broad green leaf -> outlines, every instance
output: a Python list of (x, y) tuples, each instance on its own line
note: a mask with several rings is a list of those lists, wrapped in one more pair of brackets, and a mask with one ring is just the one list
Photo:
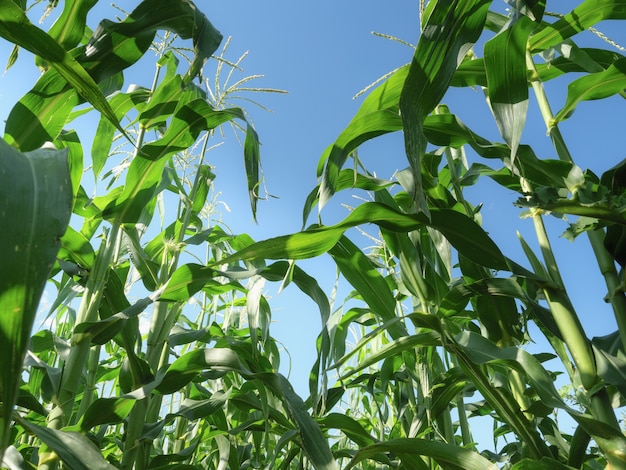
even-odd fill
[(438, 230), (465, 256), (481, 265), (501, 270), (508, 269), (506, 260), (497, 246), (473, 220), (461, 213), (447, 209), (432, 209), (430, 220), (422, 214), (405, 214), (380, 203), (370, 202), (359, 205), (345, 220), (333, 226), (313, 228), (305, 231), (258, 242), (241, 250), (237, 253), (220, 261), (220, 263), (229, 263), (238, 260), (279, 259), (305, 259), (318, 256), (330, 250), (339, 240), (346, 229), (367, 223), (372, 223), (391, 231), (402, 232), (412, 231), (427, 225)]
[(79, 423), (79, 426), (82, 432), (87, 432), (96, 426), (103, 424), (116, 424), (122, 422), (128, 415), (137, 401), (127, 398), (99, 398), (92, 403), (83, 416)]
[[(392, 452), (398, 455), (431, 457), (440, 464), (443, 468), (458, 468), (466, 470), (495, 470), (499, 467), (476, 452), (456, 445), (430, 440), (414, 438), (399, 438), (387, 440), (383, 442), (360, 448), (355, 455), (346, 468), (347, 469), (353, 468), (360, 462), (367, 459), (380, 452)], [(429, 468), (427, 465), (422, 468)]]
[(565, 105), (556, 115), (549, 125), (553, 126), (567, 118), (573, 113), (577, 105), (582, 101), (602, 99), (620, 93), (626, 89), (626, 58), (622, 58), (611, 65), (608, 69), (582, 77), (569, 84), (567, 99)]
[(166, 373), (161, 382), (155, 389), (163, 394), (171, 394), (181, 389), (188, 383), (196, 377), (200, 371), (208, 369), (227, 371), (235, 371), (244, 374), (249, 374), (253, 373), (244, 367), (238, 355), (230, 349), (222, 348), (215, 348), (211, 349), (196, 349), (183, 355), (174, 361), (168, 368)]
[(190, 0), (143, 0), (124, 21), (117, 23), (107, 20), (103, 20), (93, 34), (87, 46), (78, 57), (79, 62), (84, 63), (85, 67), (98, 82), (128, 67), (141, 58), (148, 49), (157, 30), (170, 30), (184, 39), (192, 38), (194, 49), (194, 57), (183, 83), (188, 83), (196, 77), (203, 64), (219, 46), (222, 36)]
[(626, 0), (586, 0), (579, 4), (569, 13), (562, 17), (554, 23), (545, 26), (533, 35), (530, 41), (530, 50), (533, 52), (543, 51), (555, 46), (578, 33), (586, 30), (601, 21), (612, 19), (626, 19)]
[(525, 125), (528, 108), (528, 88), (526, 58), (527, 39), (537, 24), (526, 16), (522, 15), (509, 26), (485, 44), (485, 68), (488, 86), (487, 88), (490, 105), (500, 132), (511, 151), (511, 162), (514, 161), (521, 138), (522, 132)]
[(143, 128), (150, 129), (159, 126), (164, 126), (167, 118), (183, 105), (195, 99), (206, 99), (205, 93), (197, 87), (193, 85), (184, 86), (182, 77), (177, 74), (168, 79), (165, 79), (160, 83), (139, 115), (138, 120)]
[(244, 144), (244, 160), (249, 197), (253, 217), (256, 222), (257, 202), (259, 198), (260, 184), (259, 170), (260, 166), (260, 146), (257, 133), (248, 122), (246, 130), (246, 136)]
[[(109, 155), (115, 133), (115, 127), (111, 124), (109, 120), (102, 117), (99, 122), (92, 144), (91, 153), (94, 177), (98, 176), (103, 168)], [(137, 87), (131, 91), (124, 93), (117, 93), (110, 97), (109, 101), (113, 111), (120, 121), (133, 107), (138, 107), (143, 103), (147, 101), (149, 97), (149, 90), (142, 87)]]
[(44, 454), (39, 456), (39, 465), (46, 464), (49, 457), (54, 462), (58, 457), (70, 468), (77, 470), (113, 470), (116, 468), (105, 460), (100, 451), (89, 438), (76, 432), (69, 432), (58, 430), (32, 424), (25, 419), (19, 418), (18, 423), (36, 436), (52, 450), (57, 455)]
[(79, 44), (84, 35), (87, 16), (91, 8), (96, 5), (98, 0), (76, 0), (72, 1), (64, 2), (63, 10), (61, 14), (50, 28), (48, 34), (58, 42), (64, 49), (68, 50)]
[(193, 215), (198, 215), (206, 203), (210, 188), (215, 177), (215, 174), (211, 171), (211, 167), (208, 165), (201, 165), (196, 172), (197, 184), (195, 187), (195, 192), (193, 195), (193, 200), (191, 201)]
[[(32, 52), (50, 63), (55, 70), (47, 72), (48, 79), (56, 84), (59, 88), (63, 89), (63, 81), (70, 85), (85, 99), (104, 115), (123, 133), (124, 132), (110, 106), (94, 80), (76, 60), (60, 45), (53, 38), (30, 22), (23, 10), (10, 0), (1, 0), (0, 5), (0, 35), (11, 42)], [(52, 141), (57, 135), (49, 135), (48, 140), (39, 132), (38, 138), (32, 140), (30, 135), (23, 132), (10, 132), (9, 121), (6, 132), (12, 137), (12, 143), (25, 151), (32, 150), (41, 146), (47, 140)], [(22, 121), (21, 125), (27, 128), (24, 123), (34, 119), (38, 122), (30, 125), (36, 128), (41, 122), (42, 117), (37, 112), (27, 121)], [(18, 131), (18, 124), (13, 121), (11, 129)]]
[(169, 280), (166, 288), (159, 298), (163, 301), (185, 301), (189, 299), (196, 293), (202, 289), (206, 284), (214, 279), (219, 274), (216, 270), (196, 264), (191, 263), (179, 267), (173, 274)]
[(342, 236), (329, 252), (342, 274), (361, 296), (366, 303), (381, 320), (386, 321), (393, 319), (395, 315), (396, 300), (393, 293), (384, 277), (379, 273), (371, 259), (366, 256), (359, 248), (346, 237)]
[(318, 420), (321, 426), (331, 429), (338, 429), (354, 442), (360, 447), (370, 445), (375, 443), (375, 439), (368, 433), (358, 421), (342, 413), (329, 413)]
[(432, 7), (422, 31), (400, 98), (400, 111), (404, 133), (406, 155), (414, 175), (415, 183), (415, 194), (411, 195), (418, 204), (418, 208), (428, 214), (428, 209), (422, 192), (421, 175), (421, 162), (427, 147), (427, 141), (424, 132), (424, 120), (440, 102), (451, 83), (456, 69), (474, 43), (482, 33), (491, 0), (464, 0), (462, 1), (445, 1), (431, 2)]
[(73, 191), (72, 192), (74, 197), (76, 196), (79, 190), (82, 177), (84, 164), (83, 163), (84, 157), (81, 143), (77, 133), (73, 131), (62, 131), (54, 143), (58, 149), (68, 148), (68, 160)]
[(0, 140), (0, 224), (3, 228), (0, 234), (0, 264), (2, 271), (0, 278), (0, 354), (3, 364), (0, 374), (0, 388), (2, 395), (2, 408), (0, 416), (0, 448), (4, 449), (8, 444), (8, 434), (13, 406), (17, 398), (23, 362), (40, 298), (59, 249), (61, 239), (70, 220), (72, 201), (72, 185), (67, 160), (67, 150), (42, 149), (24, 154)]
[(318, 166), (318, 175), (323, 177), (320, 188), (319, 199), (320, 210), (337, 190), (339, 173), (351, 152), (364, 142), (380, 135), (402, 129), (402, 121), (398, 113), (400, 94), (408, 72), (408, 67), (401, 67), (391, 77), (369, 94), (349, 124), (341, 133), (335, 142), (327, 148), (321, 157)]

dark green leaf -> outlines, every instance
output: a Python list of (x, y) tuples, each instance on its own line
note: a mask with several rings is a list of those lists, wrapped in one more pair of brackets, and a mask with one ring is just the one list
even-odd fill
[(0, 278), (0, 353), (3, 363), (0, 374), (0, 389), (2, 393), (2, 409), (0, 415), (0, 448), (6, 448), (13, 406), (16, 401), (24, 357), (41, 295), (60, 246), (60, 241), (70, 220), (72, 201), (72, 190), (66, 150), (43, 149), (23, 154), (0, 139), (0, 224), (3, 228), (0, 234), (0, 246), (4, 247), (0, 254), (0, 264), (3, 274)]
[[(113, 470), (116, 468), (107, 462), (101, 454), (99, 449), (86, 437), (79, 433), (62, 431), (32, 424), (25, 419), (19, 418), (19, 424), (36, 436), (58, 455), (59, 458), (70, 468), (74, 470)], [(40, 455), (40, 456), (40, 465), (45, 457)]]

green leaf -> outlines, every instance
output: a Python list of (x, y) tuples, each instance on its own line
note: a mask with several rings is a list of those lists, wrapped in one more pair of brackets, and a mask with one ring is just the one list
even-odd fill
[[(91, 152), (94, 176), (97, 177), (103, 169), (110, 152), (115, 133), (115, 127), (111, 124), (109, 120), (102, 117), (100, 120), (92, 143)], [(138, 87), (127, 93), (117, 93), (109, 98), (110, 104), (117, 118), (121, 120), (133, 107), (137, 107), (148, 100), (149, 96), (149, 90), (142, 87)]]
[(103, 20), (93, 34), (87, 46), (77, 60), (86, 64), (86, 68), (98, 82), (128, 67), (140, 59), (148, 49), (157, 30), (170, 30), (184, 39), (192, 38), (194, 49), (194, 58), (184, 79), (185, 84), (189, 83), (199, 72), (203, 64), (219, 46), (223, 36), (214, 27), (202, 12), (189, 0), (143, 0), (125, 20), (119, 23)]
[[(498, 467), (475, 451), (465, 449), (454, 444), (449, 444), (430, 440), (414, 438), (399, 438), (387, 440), (383, 442), (360, 448), (348, 465), (346, 469), (352, 468), (360, 462), (369, 458), (380, 452), (392, 452), (399, 456), (423, 456), (432, 458), (436, 461), (444, 468), (458, 468), (466, 470), (496, 470)], [(419, 468), (429, 468), (427, 465)]]
[(173, 274), (169, 280), (166, 288), (160, 296), (160, 301), (185, 301), (189, 299), (209, 282), (213, 280), (218, 274), (217, 270), (191, 263), (179, 267)]
[(456, 69), (474, 43), (482, 33), (491, 1), (483, 0), (465, 0), (461, 1), (436, 1), (424, 25), (400, 98), (400, 111), (404, 133), (406, 154), (415, 178), (415, 192), (412, 196), (418, 204), (418, 208), (428, 213), (422, 189), (421, 178), (421, 162), (427, 147), (427, 143), (423, 128), (425, 119), (439, 103), (452, 81)]
[(331, 429), (338, 429), (354, 442), (360, 447), (370, 445), (375, 443), (375, 439), (367, 432), (359, 422), (347, 415), (339, 413), (329, 413), (318, 420), (321, 426)]
[(398, 113), (400, 94), (408, 72), (408, 67), (401, 67), (391, 77), (369, 94), (351, 121), (332, 145), (327, 148), (321, 157), (318, 166), (318, 174), (323, 176), (319, 192), (319, 200), (320, 210), (337, 190), (339, 173), (350, 153), (367, 140), (384, 134), (402, 129), (402, 121)]
[(312, 228), (308, 230), (255, 243), (220, 261), (220, 263), (229, 263), (239, 260), (284, 259), (305, 259), (318, 256), (330, 250), (339, 240), (346, 229), (367, 223), (372, 223), (391, 231), (408, 232), (427, 225), (438, 230), (466, 257), (484, 266), (502, 270), (508, 269), (506, 260), (497, 246), (473, 220), (461, 213), (448, 209), (431, 209), (431, 220), (422, 214), (405, 214), (380, 203), (370, 202), (359, 205), (345, 220), (333, 226)]
[(574, 8), (571, 12), (563, 16), (559, 20), (552, 24), (545, 25), (544, 28), (534, 34), (530, 41), (530, 48), (532, 52), (543, 51), (555, 46), (578, 33), (586, 30), (601, 21), (612, 19), (616, 20), (621, 19), (626, 19), (626, 0), (585, 0)]
[(567, 99), (565, 105), (556, 115), (550, 123), (550, 127), (568, 118), (572, 114), (579, 103), (583, 101), (603, 99), (622, 92), (626, 87), (626, 57), (614, 62), (607, 70), (587, 75), (576, 80), (569, 84)]
[[(76, 432), (68, 432), (49, 428), (33, 424), (22, 418), (17, 418), (18, 423), (32, 433), (50, 448), (69, 468), (77, 470), (113, 470), (116, 468), (105, 460), (97, 447), (93, 443), (90, 439)], [(46, 455), (40, 455), (39, 465), (45, 464)], [(51, 459), (56, 460), (57, 456), (52, 456)]]
[(86, 432), (99, 425), (104, 424), (116, 424), (121, 422), (128, 416), (136, 402), (134, 399), (124, 398), (100, 398), (94, 401), (85, 412), (79, 423), (80, 428), (82, 432)]
[(91, 8), (96, 5), (98, 0), (76, 0), (69, 2), (64, 2), (63, 10), (61, 14), (50, 28), (48, 34), (58, 42), (64, 49), (68, 50), (78, 45), (84, 36), (87, 16)]
[(0, 139), (0, 224), (3, 228), (0, 234), (0, 264), (3, 274), (0, 278), (0, 354), (3, 364), (0, 374), (0, 390), (2, 394), (2, 409), (0, 415), (0, 448), (6, 448), (13, 406), (16, 400), (25, 354), (40, 298), (59, 249), (61, 239), (69, 222), (72, 204), (72, 188), (67, 160), (67, 150), (43, 149), (23, 154)]
[[(55, 70), (46, 73), (52, 81), (56, 81), (56, 74), (70, 85), (85, 99), (104, 115), (123, 133), (124, 132), (110, 106), (94, 80), (76, 60), (66, 52), (64, 48), (46, 33), (31, 23), (23, 10), (10, 0), (1, 0), (0, 5), (0, 35), (11, 42), (32, 52), (50, 63)], [(13, 142), (24, 151), (32, 150), (39, 147), (47, 140), (53, 141), (56, 135), (50, 135), (51, 138), (40, 141), (25, 140), (28, 134), (20, 133), (15, 135), (9, 132), (9, 122), (7, 122), (7, 133), (13, 137)], [(36, 113), (30, 117), (40, 123), (41, 116)], [(13, 122), (12, 129), (16, 129), (17, 123)], [(28, 127), (23, 124), (30, 121), (22, 121), (21, 126)]]
[(497, 124), (501, 134), (511, 150), (511, 162), (514, 161), (521, 138), (522, 132), (525, 125), (528, 108), (528, 88), (526, 58), (527, 39), (536, 25), (530, 18), (522, 15), (510, 26), (505, 29), (485, 44), (485, 69), (487, 77), (489, 101)]

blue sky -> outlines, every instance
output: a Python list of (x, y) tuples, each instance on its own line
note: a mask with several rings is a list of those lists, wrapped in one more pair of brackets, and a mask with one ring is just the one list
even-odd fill
[[(225, 37), (232, 36), (227, 57), (234, 60), (249, 50), (241, 76), (263, 73), (263, 78), (249, 85), (288, 90), (286, 95), (261, 94), (252, 97), (274, 112), (268, 113), (243, 102), (237, 103), (249, 109), (262, 143), (262, 162), (267, 190), (276, 197), (259, 203), (258, 224), (252, 222), (245, 185), (242, 152), (233, 140), (212, 152), (210, 163), (216, 167), (216, 186), (230, 210), (223, 218), (235, 233), (247, 233), (257, 240), (300, 230), (303, 201), (316, 183), (315, 171), (320, 155), (348, 123), (362, 101), (351, 99), (357, 92), (387, 72), (410, 61), (413, 52), (409, 47), (372, 35), (373, 31), (395, 36), (412, 43), (418, 40), (418, 2), (405, 0), (381, 1), (337, 1), (297, 2), (282, 0), (263, 2), (245, 0), (237, 2), (196, 2)], [(623, 133), (624, 102), (619, 97), (600, 102), (583, 103), (572, 117), (562, 124), (561, 128), (578, 165), (600, 174), (625, 157), (620, 137)], [(570, 294), (591, 336), (608, 334), (615, 328), (611, 310), (602, 302), (605, 290), (588, 243), (583, 236), (574, 244), (558, 237), (566, 228), (565, 222), (547, 217), (547, 223)], [(321, 326), (315, 305), (292, 286), (278, 296), (272, 293), (270, 302), (274, 315), (273, 335), (287, 347), (294, 361), (291, 378), (299, 394), (306, 395), (308, 372), (315, 358), (314, 339)], [(526, 265), (516, 235), (518, 229), (534, 247), (532, 222), (519, 219), (520, 210), (511, 205), (518, 197), (502, 190), (489, 181), (484, 180), (469, 192), (469, 199), (475, 204), (482, 202), (484, 226), (507, 255)], [(482, 90), (451, 90), (445, 101), (466, 124), (485, 137), (501, 140), (484, 101)], [(406, 166), (401, 134), (380, 138), (363, 146), (359, 154), (370, 170), (385, 179)], [(16, 66), (5, 74), (0, 82), (0, 119), (4, 120), (16, 100), (32, 86), (36, 71), (29, 54), (23, 54)], [(556, 158), (537, 108), (532, 102), (528, 125), (522, 138), (523, 143), (531, 144), (541, 158)], [(315, 276), (329, 295), (335, 276), (333, 264), (327, 259), (301, 264)], [(351, 199), (340, 195), (322, 213), (324, 222), (333, 223), (348, 214), (341, 203)], [(555, 111), (564, 103), (566, 90), (564, 81), (548, 84), (548, 93)], [(626, 44), (626, 33), (614, 24), (607, 23), (598, 27), (621, 44)], [(141, 69), (128, 76), (148, 86), (153, 75), (143, 76)], [(10, 51), (7, 42), (0, 42), (0, 63), (5, 64)], [(584, 43), (607, 48), (595, 37), (587, 36)], [(100, 17), (95, 10), (89, 20), (93, 28)], [(504, 8), (504, 2), (495, 1), (494, 6)], [(55, 14), (43, 26), (48, 28)]]

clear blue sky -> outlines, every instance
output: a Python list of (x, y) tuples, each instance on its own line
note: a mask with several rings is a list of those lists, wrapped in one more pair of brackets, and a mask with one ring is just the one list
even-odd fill
[[(406, 46), (373, 36), (372, 31), (393, 35), (412, 43), (418, 40), (418, 1), (396, 0), (384, 3), (374, 0), (298, 2), (282, 0), (263, 2), (246, 0), (237, 2), (196, 2), (224, 36), (233, 36), (227, 57), (234, 60), (246, 50), (250, 53), (244, 62), (245, 74), (262, 74), (266, 77), (250, 85), (286, 89), (288, 95), (259, 95), (254, 98), (274, 112), (270, 113), (248, 106), (262, 143), (262, 162), (268, 191), (279, 198), (260, 202), (258, 214), (259, 224), (253, 225), (244, 180), (242, 152), (236, 145), (227, 145), (214, 151), (210, 163), (216, 166), (218, 190), (222, 191), (222, 200), (233, 210), (223, 217), (235, 233), (248, 233), (257, 240), (300, 230), (303, 201), (316, 183), (315, 170), (320, 155), (347, 124), (361, 102), (351, 98), (361, 89), (385, 73), (410, 61), (413, 51)], [(614, 98), (601, 102), (583, 103), (572, 117), (562, 124), (562, 130), (578, 165), (600, 174), (624, 158), (622, 139), (624, 118), (624, 104), (622, 98)], [(608, 334), (615, 329), (612, 313), (602, 301), (605, 290), (587, 242), (583, 236), (574, 244), (556, 237), (567, 227), (564, 222), (548, 218), (547, 222), (571, 296), (591, 336)], [(289, 350), (294, 361), (291, 379), (299, 393), (306, 396), (308, 372), (315, 358), (314, 339), (321, 326), (315, 305), (292, 287), (270, 301), (276, 322), (271, 331)], [(518, 198), (485, 180), (469, 193), (473, 204), (483, 203), (484, 226), (509, 257), (526, 264), (515, 235), (517, 229), (534, 245), (532, 222), (519, 219), (520, 210), (511, 205)], [(451, 90), (445, 100), (467, 125), (485, 137), (500, 140), (481, 90)], [(385, 178), (406, 165), (400, 133), (363, 146), (359, 154), (370, 170)], [(25, 53), (0, 82), (0, 117), (3, 121), (16, 100), (32, 86), (36, 73), (32, 60)], [(541, 158), (556, 158), (536, 108), (532, 103), (529, 122), (521, 141), (533, 146)], [(314, 274), (329, 294), (335, 275), (331, 262), (309, 262), (302, 265)], [(338, 197), (323, 213), (323, 220), (330, 224), (348, 213), (339, 202), (350, 202), (348, 197)], [(612, 23), (598, 27), (621, 44), (626, 44), (626, 32)], [(564, 86), (558, 89), (550, 83), (548, 91), (555, 112), (565, 100)], [(0, 64), (6, 63), (11, 47), (0, 40)], [(607, 46), (589, 35), (585, 41), (598, 47)], [(100, 17), (96, 10), (89, 17), (93, 28)], [(152, 71), (141, 82), (149, 87)], [(47, 28), (54, 18), (54, 13), (43, 26)], [(504, 8), (504, 2), (495, 1), (493, 5)], [(130, 10), (138, 2), (126, 2)]]

